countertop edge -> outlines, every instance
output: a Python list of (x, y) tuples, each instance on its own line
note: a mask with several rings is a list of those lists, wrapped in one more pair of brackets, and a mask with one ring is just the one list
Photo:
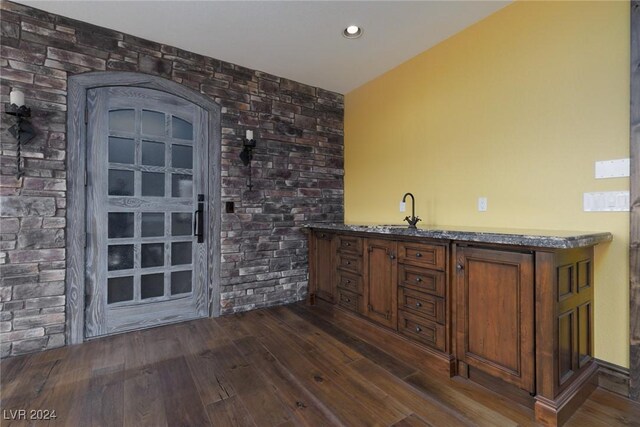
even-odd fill
[(531, 230), (541, 234), (526, 234), (527, 229), (520, 233), (515, 228), (507, 232), (481, 231), (479, 226), (477, 231), (432, 228), (434, 229), (411, 229), (398, 226), (381, 226), (349, 224), (321, 223), (312, 223), (303, 225), (303, 228), (366, 233), (381, 235), (391, 235), (409, 237), (418, 237), (466, 242), (508, 245), (556, 249), (571, 249), (591, 246), (612, 241), (614, 236), (608, 232), (588, 232), (578, 231), (561, 232), (564, 236), (553, 235), (553, 231)]

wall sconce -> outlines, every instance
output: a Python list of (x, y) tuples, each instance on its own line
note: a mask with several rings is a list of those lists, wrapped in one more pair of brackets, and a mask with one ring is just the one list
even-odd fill
[(240, 158), (245, 166), (249, 166), (249, 176), (247, 185), (250, 191), (252, 188), (252, 180), (251, 163), (253, 156), (253, 150), (256, 146), (256, 141), (253, 137), (253, 131), (247, 129), (245, 138), (243, 140), (243, 149), (240, 154)]
[(22, 169), (21, 148), (22, 144), (26, 143), (33, 139), (36, 135), (35, 131), (28, 119), (31, 115), (31, 109), (25, 106), (25, 100), (24, 93), (14, 88), (10, 94), (10, 105), (6, 108), (5, 113), (16, 117), (16, 123), (8, 129), (13, 137), (17, 140), (17, 178), (20, 178), (24, 173)]

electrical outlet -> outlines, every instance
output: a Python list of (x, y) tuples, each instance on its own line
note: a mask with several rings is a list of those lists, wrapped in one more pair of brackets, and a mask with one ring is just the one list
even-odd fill
[(487, 211), (488, 203), (488, 202), (486, 197), (479, 197), (478, 200), (478, 211), (483, 212)]

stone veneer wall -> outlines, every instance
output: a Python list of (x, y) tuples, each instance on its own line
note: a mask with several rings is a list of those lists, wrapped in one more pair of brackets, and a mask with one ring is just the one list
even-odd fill
[[(205, 94), (222, 106), (222, 203), (235, 202), (235, 213), (222, 213), (221, 260), (221, 310), (223, 314), (296, 301), (304, 298), (307, 288), (307, 254), (306, 237), (299, 227), (306, 222), (341, 222), (343, 218), (343, 96), (338, 94), (186, 51), (2, 0), (0, 16), (1, 113), (5, 110), (11, 87), (21, 88), (32, 111), (32, 122), (39, 135), (23, 147), (25, 177), (16, 180), (16, 143), (7, 130), (13, 123), (12, 116), (1, 114), (0, 193), (0, 337), (2, 357), (57, 347), (65, 345), (65, 228), (67, 176), (74, 172), (66, 170), (67, 79), (70, 75), (98, 70), (133, 71), (162, 76)], [(257, 145), (253, 166), (254, 191), (246, 188), (247, 169), (239, 159), (245, 129), (256, 130)]]

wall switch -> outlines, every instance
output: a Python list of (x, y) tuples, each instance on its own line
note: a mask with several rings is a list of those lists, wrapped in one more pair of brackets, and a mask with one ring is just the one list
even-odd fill
[(599, 161), (595, 162), (595, 178), (598, 179), (611, 178), (626, 177), (630, 177), (630, 159), (628, 158), (615, 160)]
[(406, 203), (404, 202), (400, 202), (399, 207), (399, 211), (401, 212), (405, 212), (406, 210)]
[(598, 192), (584, 193), (583, 198), (583, 210), (586, 212), (602, 212), (629, 211), (630, 207), (630, 195), (629, 191), (612, 191), (610, 192)]
[(478, 211), (482, 212), (487, 211), (488, 203), (487, 198), (485, 197), (479, 197), (478, 200)]

